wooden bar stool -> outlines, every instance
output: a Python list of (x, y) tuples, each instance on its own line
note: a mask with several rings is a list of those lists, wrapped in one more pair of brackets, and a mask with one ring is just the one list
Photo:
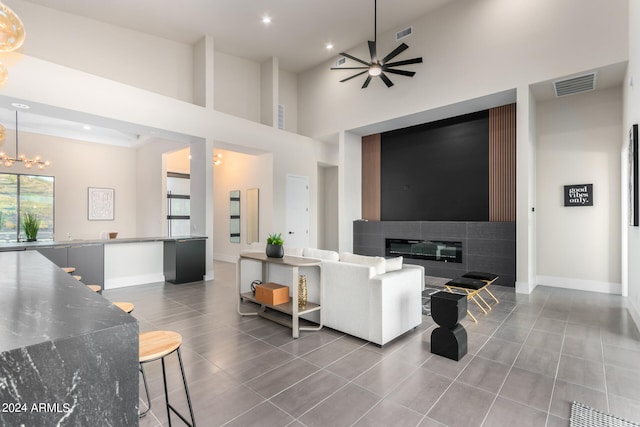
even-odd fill
[(72, 277), (77, 280), (80, 281), (81, 281), (82, 277), (79, 275), (73, 275)]
[[(144, 416), (151, 410), (151, 402), (145, 374), (143, 364), (160, 359), (162, 364), (162, 369), (165, 398), (169, 426), (171, 426), (171, 410), (187, 425), (193, 427), (196, 425), (191, 402), (182, 360), (180, 349), (182, 338), (180, 334), (172, 331), (152, 331), (139, 334), (139, 367), (142, 374), (148, 405), (148, 409), (140, 414), (140, 418)], [(191, 419), (191, 423), (172, 406), (170, 405), (168, 395), (165, 364), (164, 358), (174, 352), (177, 352), (184, 387)]]
[(102, 293), (102, 287), (99, 285), (87, 285), (88, 288), (97, 293), (100, 294)]
[(62, 270), (66, 273), (70, 274), (76, 271), (75, 267), (63, 267)]
[(122, 310), (127, 313), (131, 313), (132, 312), (134, 308), (134, 304), (127, 302), (113, 302), (114, 305)]

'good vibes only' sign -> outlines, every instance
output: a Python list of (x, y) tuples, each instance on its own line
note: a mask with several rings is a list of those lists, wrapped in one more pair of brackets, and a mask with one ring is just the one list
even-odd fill
[(577, 185), (564, 185), (564, 206), (593, 206), (593, 184), (581, 184)]

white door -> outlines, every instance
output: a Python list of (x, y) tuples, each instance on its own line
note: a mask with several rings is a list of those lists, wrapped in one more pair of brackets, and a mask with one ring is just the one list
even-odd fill
[(286, 194), (286, 202), (287, 206), (286, 215), (286, 222), (287, 230), (283, 235), (285, 246), (292, 248), (304, 248), (309, 246), (309, 178), (305, 176), (287, 175)]

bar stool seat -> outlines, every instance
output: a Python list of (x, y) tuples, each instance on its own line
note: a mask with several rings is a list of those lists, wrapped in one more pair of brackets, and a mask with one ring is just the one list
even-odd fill
[(76, 271), (75, 267), (63, 267), (62, 270), (66, 273), (70, 274)]
[[(168, 425), (171, 426), (171, 411), (175, 414), (187, 425), (191, 427), (195, 427), (195, 421), (181, 355), (180, 348), (182, 341), (181, 335), (177, 332), (160, 330), (142, 333), (139, 336), (139, 367), (142, 374), (148, 405), (147, 411), (140, 413), (140, 417), (145, 416), (151, 409), (151, 401), (145, 374), (143, 364), (161, 359), (162, 369), (166, 407), (168, 420)], [(166, 377), (165, 358), (174, 352), (177, 354), (191, 419), (191, 423), (172, 406), (169, 402)]]
[(102, 288), (100, 285), (87, 285), (88, 288), (97, 293), (101, 294)]
[(132, 312), (134, 308), (134, 304), (133, 303), (125, 302), (113, 302), (114, 305), (122, 310), (127, 313), (131, 313)]
[(83, 276), (77, 275), (73, 275), (72, 277), (77, 280), (80, 281), (81, 281), (82, 277)]

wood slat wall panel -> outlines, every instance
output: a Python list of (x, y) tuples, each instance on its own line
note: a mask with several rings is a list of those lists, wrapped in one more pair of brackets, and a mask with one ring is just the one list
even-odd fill
[(380, 200), (381, 190), (380, 180), (381, 168), (381, 134), (376, 134), (362, 137), (362, 218), (373, 221), (380, 221), (381, 204)]
[(516, 218), (516, 104), (511, 104), (490, 109), (489, 116), (489, 221), (496, 222), (506, 221), (513, 222)]

